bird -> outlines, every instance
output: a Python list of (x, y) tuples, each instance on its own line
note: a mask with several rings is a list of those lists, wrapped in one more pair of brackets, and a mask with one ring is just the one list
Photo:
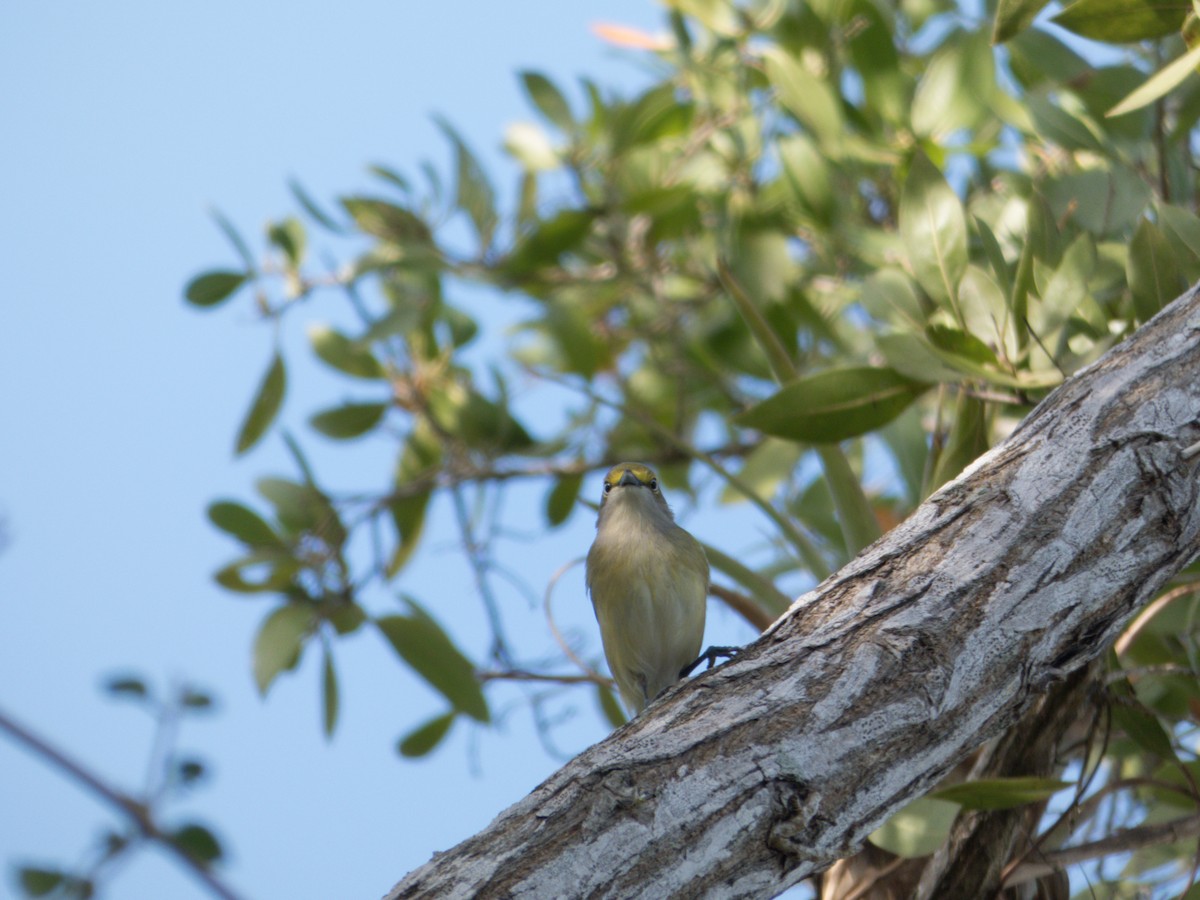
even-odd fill
[(655, 472), (643, 463), (627, 462), (611, 467), (604, 479), (596, 535), (586, 559), (586, 584), (599, 626), (606, 659), (624, 704), (635, 715), (682, 676), (683, 670), (697, 659), (703, 640), (710, 569), (702, 544), (675, 522)]

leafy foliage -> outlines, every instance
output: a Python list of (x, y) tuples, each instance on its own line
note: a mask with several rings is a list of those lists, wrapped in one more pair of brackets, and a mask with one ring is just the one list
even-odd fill
[[(354, 328), (307, 322), (312, 352), (334, 377), (355, 385), (356, 398), (310, 417), (322, 436), (390, 441), (396, 460), (389, 482), (346, 497), (323, 490), (291, 435), (298, 476), (259, 480), (260, 507), (222, 500), (208, 510), (213, 523), (239, 541), (241, 554), (215, 576), (230, 592), (272, 599), (256, 643), (255, 676), (263, 692), (316, 641), (323, 647), (324, 729), (336, 727), (337, 687), (331, 647), (369, 620), (450, 709), (410, 729), (397, 748), (411, 758), (434, 751), (459, 717), (490, 723), (489, 680), (521, 675), (488, 589), (487, 547), (464, 512), (468, 488), (485, 507), (514, 476), (545, 479), (547, 527), (570, 520), (585, 473), (626, 457), (657, 463), (674, 488), (695, 491), (708, 473), (723, 485), (722, 501), (752, 503), (773, 533), (774, 559), (754, 570), (714, 548), (711, 561), (746, 602), (778, 613), (777, 579), (826, 576), (998, 440), (1051, 389), (1119, 341), (1200, 276), (1200, 225), (1191, 144), (1200, 104), (1191, 58), (1146, 84), (1146, 71), (1192, 27), (1190, 10), (1147, 0), (1078, 0), (1054, 20), (1077, 34), (1117, 42), (1166, 38), (1160, 48), (1135, 47), (1119, 62), (1095, 66), (1038, 21), (1045, 0), (1001, 0), (991, 24), (941, 0), (816, 2), (672, 0), (669, 38), (639, 37), (662, 77), (634, 97), (613, 96), (584, 80), (581, 104), (536, 71), (520, 75), (539, 122), (510, 127), (504, 142), (518, 170), (510, 209), (459, 132), (441, 122), (454, 163), (449, 179), (426, 167), (425, 184), (377, 166), (378, 195), (346, 195), (329, 211), (293, 183), (301, 214), (269, 225), (261, 263), (223, 218), (243, 268), (199, 275), (184, 292), (195, 306), (215, 306), (249, 283), (262, 316), (274, 325), (324, 308)], [(1127, 823), (1155, 817), (1165, 794), (1175, 815), (1196, 808), (1194, 722), (1199, 713), (1195, 571), (1132, 627), (1113, 658), (1114, 684), (1095, 700), (1108, 708), (1108, 742), (1075, 745), (1068, 769), (1051, 777), (959, 786), (876, 835), (877, 843), (901, 853), (930, 852), (952, 819), (946, 808), (998, 809), (1064, 798)], [(474, 658), (415, 600), (403, 614), (368, 612), (367, 587), (402, 585), (404, 567), (421, 546), (430, 502), (441, 495), (452, 499), (494, 638), (486, 657)], [(516, 324), (504, 354), (480, 363), (481, 307), (452, 299), (462, 283), (492, 288)], [(284, 361), (272, 344), (271, 362), (236, 441), (242, 453), (271, 430), (285, 395)], [(557, 424), (523, 422), (509, 386), (516, 381), (563, 404)], [(1143, 866), (1137, 849), (1129, 877), (1170, 884), (1186, 869), (1180, 854)], [(306, 263), (315, 227), (346, 259), (333, 276)], [(608, 720), (619, 723), (606, 682), (579, 659), (582, 673), (562, 680), (592, 682)], [(1042, 836), (1043, 852), (1068, 842), (1072, 828), (1052, 825)], [(867, 479), (865, 456), (896, 477)]]

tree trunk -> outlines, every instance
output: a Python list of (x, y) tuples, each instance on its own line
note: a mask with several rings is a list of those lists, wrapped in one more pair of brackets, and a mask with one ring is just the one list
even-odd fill
[(971, 751), (1012, 725), (1048, 690), (1104, 651), (1133, 613), (1200, 551), (1199, 457), (1180, 454), (1200, 437), (1200, 296), (1191, 290), (1129, 339), (1056, 390), (1012, 434), (846, 567), (800, 599), (774, 626), (733, 660), (668, 692), (643, 714), (569, 763), (481, 832), (406, 876), (387, 897), (770, 897), (849, 854), (896, 809), (929, 789)]

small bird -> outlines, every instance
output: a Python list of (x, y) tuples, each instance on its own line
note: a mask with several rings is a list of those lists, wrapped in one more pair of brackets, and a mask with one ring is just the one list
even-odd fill
[(681, 677), (681, 671), (698, 658), (703, 639), (710, 569), (702, 545), (675, 522), (654, 471), (641, 463), (620, 463), (605, 475), (595, 538), (587, 556), (586, 583), (600, 628), (606, 658), (625, 705), (637, 715), (658, 695)]

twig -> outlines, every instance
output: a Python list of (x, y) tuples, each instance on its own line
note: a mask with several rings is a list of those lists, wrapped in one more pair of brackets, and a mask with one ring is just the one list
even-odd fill
[(225, 900), (239, 900), (239, 896), (215, 876), (209, 867), (177, 845), (171, 837), (160, 829), (153, 820), (149, 807), (105, 783), (90, 771), (15, 721), (0, 709), (0, 728), (28, 750), (82, 785), (129, 819), (139, 833), (171, 854), (215, 895)]

